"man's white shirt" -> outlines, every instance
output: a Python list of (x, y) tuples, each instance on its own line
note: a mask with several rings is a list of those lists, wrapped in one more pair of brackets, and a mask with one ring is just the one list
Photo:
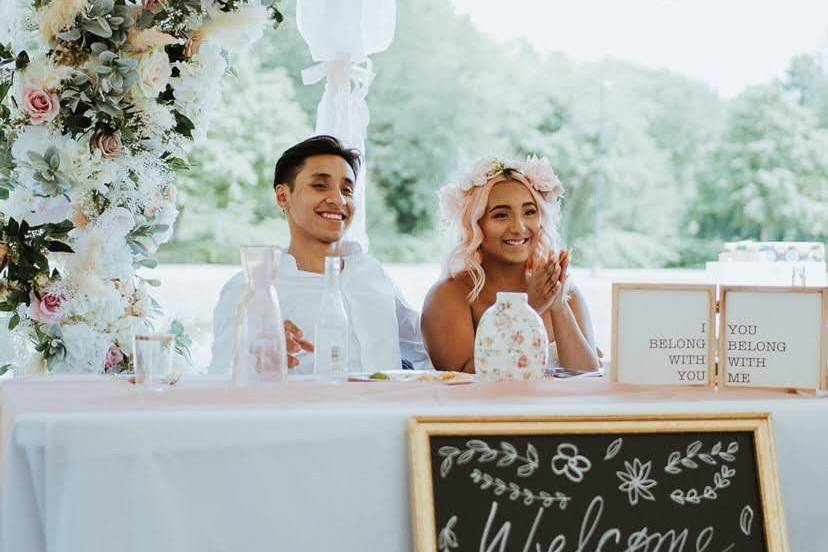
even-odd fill
[[(409, 306), (377, 260), (363, 253), (358, 244), (349, 242), (343, 245), (344, 266), (340, 278), (341, 289), (350, 323), (349, 365), (351, 371), (375, 371), (401, 368), (401, 358), (409, 361), (417, 368), (431, 368), (422, 340), (419, 321), (419, 312)], [(325, 287), (323, 275), (299, 270), (293, 257), (284, 251), (281, 256), (276, 282), (281, 314), (284, 320), (291, 320), (303, 331), (305, 339), (313, 341), (314, 328)], [(232, 277), (223, 287), (218, 303), (214, 309), (212, 359), (208, 372), (213, 373), (229, 373), (236, 329), (236, 312), (246, 286), (244, 275), (241, 271)], [(311, 374), (313, 366), (313, 353), (303, 353), (298, 356), (300, 364), (292, 373)]]

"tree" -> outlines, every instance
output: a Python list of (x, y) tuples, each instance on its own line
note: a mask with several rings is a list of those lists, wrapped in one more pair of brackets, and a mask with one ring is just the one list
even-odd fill
[(783, 84), (784, 89), (794, 94), (799, 104), (812, 109), (817, 115), (819, 125), (823, 128), (828, 128), (828, 75), (825, 70), (823, 59), (819, 55), (803, 54), (793, 58), (789, 64)]
[(192, 167), (180, 173), (178, 181), (181, 210), (174, 241), (162, 251), (162, 258), (181, 261), (238, 262), (238, 245), (245, 243), (287, 243), (288, 237), (285, 220), (278, 214), (273, 195), (272, 173), (275, 160), (284, 149), (309, 135), (310, 131), (305, 114), (296, 102), (292, 83), (283, 70), (257, 71), (253, 62), (238, 65), (236, 77), (229, 80), (223, 94), (223, 100), (213, 116), (207, 139), (195, 148), (190, 156)]
[(791, 240), (796, 239), (825, 239), (828, 228), (828, 159), (824, 156), (828, 148), (828, 131), (817, 127), (815, 113), (793, 100), (779, 85), (764, 85), (750, 88), (733, 101), (722, 138), (708, 156), (705, 170), (701, 173), (699, 193), (694, 209), (701, 236), (731, 239)]

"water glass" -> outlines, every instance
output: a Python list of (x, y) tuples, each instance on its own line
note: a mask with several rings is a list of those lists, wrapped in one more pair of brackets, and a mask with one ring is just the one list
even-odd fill
[(172, 381), (172, 354), (174, 347), (175, 337), (170, 334), (152, 334), (148, 335), (135, 335), (133, 339), (133, 364), (136, 384), (142, 385), (155, 386)]

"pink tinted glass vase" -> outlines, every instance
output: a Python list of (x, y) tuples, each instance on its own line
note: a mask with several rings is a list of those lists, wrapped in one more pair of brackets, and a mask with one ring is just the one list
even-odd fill
[(238, 384), (281, 381), (286, 380), (288, 367), (284, 329), (275, 285), (281, 253), (279, 249), (269, 246), (243, 246), (240, 251), (246, 279), (246, 287), (236, 313), (236, 329), (231, 367), (233, 380)]

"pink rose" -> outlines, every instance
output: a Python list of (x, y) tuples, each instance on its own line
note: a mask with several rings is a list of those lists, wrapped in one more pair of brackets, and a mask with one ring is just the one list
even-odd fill
[(121, 349), (113, 344), (109, 349), (106, 356), (105, 366), (106, 372), (111, 370), (122, 363), (125, 357)]
[(94, 141), (94, 146), (100, 151), (102, 159), (114, 159), (121, 156), (123, 147), (120, 132), (118, 131), (111, 134), (108, 134), (100, 130), (96, 135)]
[(49, 293), (43, 294), (39, 299), (33, 291), (30, 296), (30, 316), (35, 320), (49, 324), (53, 324), (59, 321), (61, 317), (61, 308), (65, 301), (65, 297), (61, 295), (56, 295)]
[(10, 249), (6, 244), (0, 243), (0, 272), (5, 268), (7, 262), (7, 258), (9, 255)]
[(24, 101), (24, 105), (30, 116), (32, 124), (37, 125), (46, 122), (52, 121), (58, 114), (60, 107), (59, 98), (56, 94), (33, 87), (29, 86), (23, 90)]

